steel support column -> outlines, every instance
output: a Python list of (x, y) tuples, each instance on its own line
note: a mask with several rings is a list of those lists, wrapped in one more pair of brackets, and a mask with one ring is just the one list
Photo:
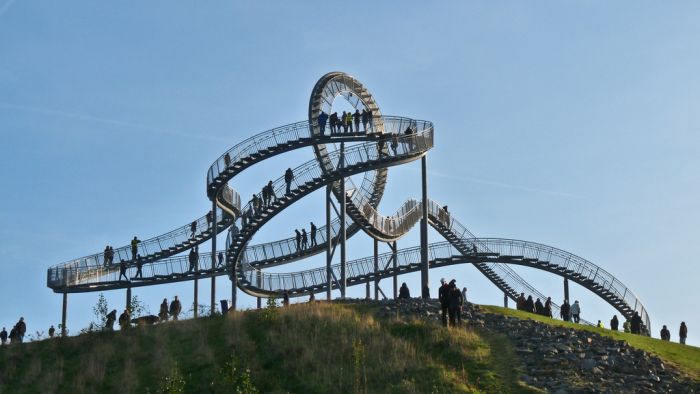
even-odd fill
[(212, 316), (215, 314), (216, 308), (216, 302), (215, 298), (216, 290), (216, 278), (215, 273), (216, 269), (217, 249), (217, 230), (216, 211), (217, 209), (215, 199), (212, 199), (212, 209), (211, 213), (212, 217), (211, 225), (212, 237), (211, 245), (212, 243), (211, 266), (212, 271), (211, 276), (211, 310), (210, 312)]
[[(259, 269), (256, 273), (256, 286), (259, 288), (261, 288), (262, 284), (262, 273)], [(257, 309), (261, 309), (262, 305), (262, 298), (257, 296), (256, 301), (257, 299), (256, 303)]]
[(396, 299), (398, 298), (398, 278), (397, 249), (397, 245), (395, 240), (392, 244), (392, 253), (393, 283), (393, 298)]
[(422, 193), (422, 216), (420, 225), (421, 245), (421, 290), (422, 298), (429, 298), (429, 270), (428, 247), (428, 208), (427, 185), (427, 157), (425, 154), (421, 159)]
[[(565, 300), (569, 300), (570, 301), (569, 296), (569, 287), (568, 278), (565, 277), (564, 280), (564, 296)], [(572, 302), (568, 302), (570, 303)]]
[[(346, 242), (347, 238), (346, 229), (346, 197), (347, 199), (344, 178), (340, 178), (340, 193), (341, 197), (340, 206), (340, 254), (341, 274), (340, 283), (341, 297), (343, 300), (346, 296), (347, 279), (346, 274)], [(342, 170), (345, 166), (344, 149), (344, 143), (341, 141), (340, 148), (340, 167)]]
[(379, 275), (378, 252), (378, 240), (374, 238), (374, 250), (373, 248), (374, 254), (374, 272), (375, 276), (374, 281), (374, 301), (378, 300), (379, 294), (379, 282), (380, 280)]
[(326, 188), (326, 268), (327, 288), (326, 292), (327, 300), (331, 302), (332, 284), (332, 273), (331, 269), (332, 251), (333, 253), (332, 246), (331, 221), (331, 198), (332, 186), (328, 185)]
[(193, 317), (196, 319), (198, 316), (198, 279), (195, 279), (194, 282), (194, 310)]
[(507, 293), (504, 293), (504, 308), (508, 308), (508, 297)]
[(235, 267), (234, 269), (234, 273), (231, 278), (232, 286), (232, 290), (231, 297), (232, 295), (230, 310), (236, 310), (237, 294), (237, 277), (235, 274)]
[(63, 293), (62, 311), (61, 336), (65, 337), (67, 334), (66, 324), (67, 316), (67, 292)]
[(131, 287), (127, 287), (126, 294), (126, 300), (125, 305), (126, 303), (125, 309), (129, 310), (130, 313), (131, 311), (131, 299), (132, 301), (131, 292)]

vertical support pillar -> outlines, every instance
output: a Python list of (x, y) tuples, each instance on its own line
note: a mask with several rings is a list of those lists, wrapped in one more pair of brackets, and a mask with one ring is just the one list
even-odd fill
[(393, 298), (396, 299), (398, 298), (398, 274), (397, 249), (397, 245), (395, 240), (392, 244), (392, 256), (393, 278)]
[(236, 310), (237, 296), (237, 277), (235, 274), (235, 268), (233, 268), (233, 274), (231, 278), (232, 286), (232, 292), (231, 297), (232, 295), (230, 311), (231, 310)]
[[(346, 298), (346, 287), (347, 283), (346, 272), (346, 242), (347, 238), (346, 229), (346, 192), (344, 178), (341, 178), (340, 183), (341, 183), (340, 188), (341, 199), (340, 204), (340, 253), (341, 275), (340, 282), (341, 298)], [(345, 166), (344, 147), (344, 143), (341, 141), (340, 148), (340, 166), (342, 170)]]
[(366, 299), (371, 299), (370, 292), (370, 281), (369, 279), (366, 283)]
[(425, 154), (421, 159), (422, 193), (422, 217), (420, 225), (421, 245), (421, 290), (423, 298), (429, 298), (429, 269), (428, 246), (428, 209), (427, 186), (427, 158)]
[(67, 316), (67, 292), (63, 291), (62, 310), (61, 331), (61, 336), (65, 337), (67, 334), (66, 324)]
[[(261, 288), (262, 284), (262, 275), (261, 271), (258, 270), (256, 273), (256, 286), (259, 288)], [(262, 305), (262, 299), (261, 297), (257, 297), (257, 309), (261, 309)]]
[(508, 308), (508, 297), (507, 293), (504, 293), (504, 308)]
[(193, 317), (196, 319), (198, 316), (198, 279), (194, 279), (194, 301), (193, 303), (194, 307)]
[(326, 270), (327, 288), (326, 292), (327, 300), (331, 302), (332, 284), (332, 273), (331, 269), (332, 251), (331, 217), (331, 196), (332, 186), (328, 185), (326, 188)]
[(131, 299), (132, 301), (131, 292), (131, 287), (127, 287), (125, 305), (125, 309), (128, 309), (130, 313), (131, 311)]
[(569, 289), (568, 278), (565, 277), (564, 280), (564, 297), (567, 301), (568, 299), (570, 304), (569, 292)]
[(216, 268), (217, 252), (217, 219), (216, 211), (217, 209), (215, 197), (212, 201), (212, 209), (211, 213), (212, 217), (211, 226), (212, 235), (211, 240), (212, 251), (211, 256), (211, 301), (211, 310), (210, 312), (213, 317), (216, 311), (216, 279), (215, 272)]
[(379, 275), (378, 252), (378, 241), (377, 239), (373, 239), (374, 243), (374, 271), (375, 275), (374, 288), (374, 301), (378, 300), (379, 296), (379, 282), (380, 280)]

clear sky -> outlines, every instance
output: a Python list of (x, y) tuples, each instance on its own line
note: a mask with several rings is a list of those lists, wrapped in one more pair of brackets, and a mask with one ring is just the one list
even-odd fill
[[(700, 345), (700, 316), (696, 292), (700, 270), (696, 252), (700, 214), (700, 72), (700, 4), (696, 2), (491, 2), (303, 2), (73, 2), (0, 0), (0, 303), (0, 325), (9, 327), (24, 315), (32, 334), (60, 321), (61, 297), (46, 288), (46, 269), (51, 265), (103, 250), (105, 245), (123, 246), (136, 234), (142, 239), (161, 234), (203, 215), (210, 206), (205, 194), (206, 169), (225, 149), (258, 132), (306, 118), (309, 93), (318, 77), (337, 69), (354, 75), (372, 91), (384, 113), (431, 120), (436, 125), (436, 146), (429, 155), (429, 192), (477, 235), (523, 239), (560, 247), (604, 267), (637, 293), (650, 313), (655, 337), (663, 324), (668, 324), (675, 342), (681, 320), (687, 321), (690, 344)], [(292, 228), (323, 221), (322, 194), (316, 193), (273, 220), (254, 240), (264, 241), (292, 235)], [(430, 272), (434, 294), (439, 277), (453, 277), (470, 289), (470, 301), (500, 305), (503, 296), (472, 267), (452, 267)], [(312, 159), (310, 148), (253, 168), (232, 183), (244, 197), (261, 188), (261, 181), (280, 176), (285, 168)], [(391, 170), (383, 211), (390, 214), (407, 198), (420, 196), (419, 163)], [(68, 326), (73, 333), (89, 324), (98, 294), (69, 295)], [(161, 299), (178, 294), (185, 304), (192, 302), (192, 283), (135, 289), (154, 313)], [(586, 320), (609, 322), (614, 310), (581, 287), (572, 286), (572, 298), (580, 300)], [(562, 278), (515, 266), (516, 271), (559, 302), (563, 297)], [(350, 258), (371, 255), (368, 238), (359, 234), (350, 244)], [(124, 290), (105, 293), (112, 308), (123, 309)], [(219, 277), (217, 299), (230, 298), (230, 281)], [(277, 269), (291, 271), (323, 264), (320, 258)], [(417, 228), (398, 247), (417, 246)], [(403, 278), (417, 295), (418, 273)], [(239, 307), (253, 307), (254, 299), (241, 294)], [(200, 300), (209, 302), (209, 286), (202, 282)], [(363, 296), (365, 288), (354, 288), (350, 295)]]

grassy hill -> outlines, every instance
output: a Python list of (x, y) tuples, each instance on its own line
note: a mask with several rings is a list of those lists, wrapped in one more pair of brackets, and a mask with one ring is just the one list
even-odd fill
[[(0, 393), (35, 393), (131, 392), (312, 393), (341, 392), (366, 393), (385, 392), (408, 393), (511, 392), (539, 392), (518, 381), (520, 364), (507, 337), (485, 331), (446, 329), (423, 321), (375, 317), (378, 306), (316, 303), (296, 305), (292, 307), (233, 313), (228, 315), (135, 328), (127, 332), (95, 333), (4, 347), (0, 351)], [(669, 360), (697, 379), (700, 349), (671, 344), (647, 338), (610, 333)], [(486, 307), (490, 312), (533, 318), (520, 312), (495, 307)]]

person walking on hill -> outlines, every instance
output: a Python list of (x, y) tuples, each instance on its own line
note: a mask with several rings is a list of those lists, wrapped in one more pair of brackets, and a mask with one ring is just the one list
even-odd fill
[(132, 260), (136, 260), (135, 259), (137, 255), (137, 247), (140, 242), (141, 242), (135, 235), (134, 237), (131, 241), (131, 248), (132, 256)]
[(537, 298), (535, 304), (535, 313), (540, 315), (544, 315), (544, 306), (540, 300), (541, 299)]
[(599, 328), (604, 328), (604, 325), (601, 320), (598, 320), (597, 325), (595, 325)]
[(289, 195), (291, 191), (291, 184), (294, 179), (294, 174), (292, 169), (288, 168), (285, 173), (285, 177), (284, 175), (286, 186), (286, 195)]
[(10, 344), (12, 344), (18, 341), (17, 331), (15, 327), (13, 327), (10, 331), (9, 336)]
[(641, 333), (641, 328), (642, 320), (638, 313), (638, 312), (635, 311), (633, 316), (630, 321), (631, 331), (632, 334), (636, 334), (640, 335)]
[(329, 116), (323, 111), (322, 110), (317, 119), (319, 127), (320, 135), (320, 136), (324, 136), (325, 132), (326, 123), (328, 119)]
[(410, 293), (409, 288), (408, 288), (406, 283), (404, 282), (403, 282), (400, 288), (399, 293), (399, 299), (409, 299), (410, 297)]
[(51, 325), (48, 331), (48, 334), (50, 338), (53, 338), (55, 334), (55, 327), (52, 325)]
[(679, 332), (680, 344), (684, 344), (686, 343), (687, 333), (687, 327), (685, 323), (686, 322), (682, 322), (680, 326)]
[(666, 325), (663, 325), (663, 327), (660, 332), (660, 337), (661, 339), (666, 341), (670, 341), (670, 337), (671, 335), (669, 330), (668, 330)]
[(565, 321), (570, 321), (571, 316), (570, 311), (571, 313), (571, 308), (569, 303), (567, 299), (565, 299), (561, 307), (560, 308), (560, 317)]
[(313, 248), (313, 246), (317, 246), (317, 242), (316, 238), (317, 228), (313, 222), (310, 222), (310, 244)]
[(178, 296), (175, 296), (173, 301), (170, 304), (169, 310), (170, 314), (173, 319), (173, 320), (177, 321), (180, 313), (181, 311), (181, 304), (179, 300), (178, 301)]
[(576, 300), (574, 304), (571, 307), (571, 313), (573, 320), (575, 323), (579, 323), (581, 310), (580, 305), (578, 300)]
[(123, 276), (124, 278), (124, 280), (129, 281), (129, 279), (126, 274), (127, 267), (126, 262), (124, 259), (121, 259), (119, 267), (120, 267), (120, 272), (119, 279), (120, 281)]
[(616, 331), (618, 331), (618, 325), (619, 323), (616, 315), (614, 315), (610, 322), (610, 326), (611, 330)]
[(27, 329), (26, 324), (23, 317), (20, 317), (19, 321), (18, 322), (15, 326), (19, 343), (22, 343)]
[(4, 326), (1, 332), (0, 330), (0, 343), (1, 345), (5, 345), (7, 341), (8, 335), (8, 334), (5, 327)]
[(439, 301), (441, 305), (442, 321), (444, 327), (448, 327), (448, 320), (449, 294), (449, 286), (446, 282), (444, 278), (440, 279), (441, 285), (438, 293)]
[(533, 299), (531, 295), (529, 295), (525, 303), (525, 311), (531, 313), (535, 313), (535, 305)]
[(287, 290), (284, 290), (283, 295), (283, 305), (284, 307), (288, 307), (290, 303), (289, 294)]
[(113, 331), (114, 327), (113, 329), (114, 324), (117, 319), (117, 313), (116, 309), (114, 309), (106, 316), (105, 329), (106, 330)]
[(306, 231), (305, 228), (302, 228), (301, 238), (302, 248), (303, 249), (305, 250), (308, 249), (308, 236)]
[(524, 296), (524, 293), (521, 293), (519, 297), (517, 298), (516, 303), (516, 309), (519, 310), (524, 310), (525, 308), (525, 306), (526, 300)]
[(353, 115), (353, 119), (355, 127), (355, 131), (359, 133), (360, 131), (361, 114), (357, 108), (355, 112)]
[(160, 322), (164, 322), (168, 320), (168, 317), (169, 311), (167, 298), (164, 298), (163, 301), (160, 306), (159, 314), (158, 314)]
[(298, 229), (295, 229), (295, 236), (296, 246), (296, 250), (298, 253), (301, 249), (301, 246), (302, 236)]
[(460, 291), (456, 285), (456, 280), (452, 279), (449, 285), (449, 311), (450, 325), (453, 327), (458, 326), (456, 327), (461, 327), (461, 308), (463, 304), (463, 300)]
[(551, 297), (548, 297), (545, 303), (544, 308), (544, 315), (551, 318), (553, 317), (552, 312), (552, 302)]
[(123, 311), (123, 312), (119, 317), (119, 322), (120, 328), (123, 332), (131, 327), (130, 317), (130, 314), (128, 308)]

